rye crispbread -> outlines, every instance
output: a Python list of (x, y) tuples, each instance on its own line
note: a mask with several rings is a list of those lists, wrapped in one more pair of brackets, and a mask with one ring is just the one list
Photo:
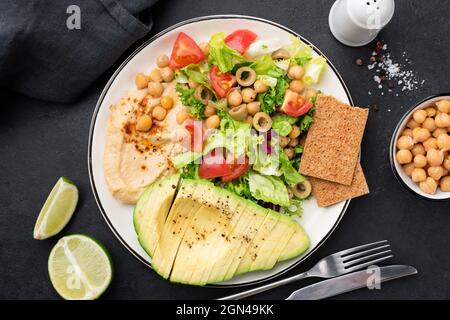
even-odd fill
[(347, 186), (351, 185), (354, 175), (361, 143), (368, 115), (368, 109), (353, 107), (345, 104), (330, 96), (322, 96), (317, 99), (316, 110), (314, 116), (314, 121), (308, 133), (305, 144), (300, 166), (300, 172), (306, 176), (318, 178), (342, 184)]
[(361, 165), (358, 163), (356, 167), (355, 173), (352, 182), (350, 186), (348, 186), (316, 178), (310, 178), (313, 193), (316, 199), (317, 203), (319, 207), (326, 207), (340, 202), (346, 200), (364, 195), (369, 193), (369, 189), (366, 181), (364, 175)]

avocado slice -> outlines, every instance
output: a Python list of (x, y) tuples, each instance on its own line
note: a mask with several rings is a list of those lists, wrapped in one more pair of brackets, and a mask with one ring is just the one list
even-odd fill
[(202, 207), (202, 203), (190, 199), (197, 191), (197, 182), (190, 180), (182, 180), (180, 188), (164, 225), (164, 229), (157, 246), (152, 261), (152, 265), (156, 272), (166, 279), (169, 277), (175, 259), (182, 239), (195, 213)]
[(310, 238), (301, 226), (297, 221), (293, 220), (294, 228), (294, 233), (289, 241), (282, 251), (278, 259), (279, 262), (291, 259), (300, 255), (308, 249), (310, 245)]
[(163, 231), (164, 224), (168, 214), (174, 198), (180, 177), (179, 175), (173, 175), (158, 180), (154, 183), (147, 187), (138, 200), (133, 213), (133, 222), (140, 244), (149, 255), (153, 256), (157, 244)]
[[(273, 229), (274, 229), (280, 218), (280, 214), (271, 210), (267, 209), (268, 213), (263, 223), (252, 241), (249, 246), (244, 256), (240, 262), (234, 274), (237, 275), (248, 272), (255, 271), (251, 269), (253, 262), (259, 257), (257, 256), (262, 256), (263, 252), (261, 250), (262, 246), (264, 246), (268, 239)], [(266, 250), (265, 254), (271, 253)]]
[(250, 213), (250, 219), (247, 214), (246, 217), (247, 223), (241, 237), (241, 244), (234, 253), (233, 251), (231, 261), (224, 277), (219, 280), (224, 281), (231, 279), (235, 274), (241, 261), (244, 259), (246, 253), (249, 249), (251, 245), (254, 238), (258, 232), (266, 218), (268, 214), (268, 210), (252, 202), (247, 200), (247, 206), (246, 210)]

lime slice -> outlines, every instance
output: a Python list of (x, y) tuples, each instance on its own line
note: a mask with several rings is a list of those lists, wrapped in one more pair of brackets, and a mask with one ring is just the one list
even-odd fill
[(78, 190), (74, 183), (67, 178), (61, 177), (55, 185), (47, 198), (41, 210), (35, 225), (34, 232), (34, 238), (40, 240), (48, 238), (56, 234), (62, 230), (69, 221), (72, 216), (78, 201)]
[(111, 260), (108, 252), (101, 244), (94, 239), (84, 235), (76, 234), (61, 238), (53, 248), (49, 256), (48, 267), (51, 283), (62, 298), (69, 300), (90, 300), (98, 298), (107, 288), (111, 282), (113, 270)]

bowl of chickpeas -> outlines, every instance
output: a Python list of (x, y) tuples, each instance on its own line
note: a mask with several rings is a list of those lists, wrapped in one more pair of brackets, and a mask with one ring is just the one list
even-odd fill
[(390, 152), (391, 165), (394, 173), (399, 182), (409, 190), (423, 198), (434, 200), (450, 200), (450, 94), (441, 94), (426, 99), (419, 103), (403, 116), (396, 128), (391, 141)]

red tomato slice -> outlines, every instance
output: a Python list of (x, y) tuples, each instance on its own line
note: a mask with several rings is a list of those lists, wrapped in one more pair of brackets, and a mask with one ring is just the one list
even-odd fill
[(245, 161), (245, 163), (241, 164), (237, 164), (229, 165), (230, 169), (232, 172), (231, 174), (224, 176), (222, 176), (222, 182), (229, 182), (238, 178), (246, 171), (249, 163), (249, 160), (246, 156)]
[(246, 51), (251, 44), (256, 40), (257, 36), (255, 33), (249, 30), (245, 29), (240, 29), (242, 30), (237, 30), (232, 33), (225, 38), (225, 43), (230, 47), (234, 49), (242, 54)]
[(190, 119), (188, 119), (186, 124), (185, 126), (186, 130), (188, 130), (191, 136), (191, 147), (192, 151), (197, 152), (202, 152), (204, 139), (204, 129), (201, 121), (197, 121)]
[(210, 75), (210, 80), (212, 84), (213, 88), (219, 97), (224, 98), (227, 94), (230, 89), (236, 84), (236, 80), (234, 76), (232, 74), (226, 73), (220, 73), (219, 68), (215, 65), (211, 67), (209, 77)]
[(178, 35), (171, 53), (171, 58), (169, 62), (169, 67), (172, 69), (178, 69), (185, 66), (198, 63), (205, 59), (205, 55), (195, 41), (186, 34), (181, 31)]
[(304, 97), (295, 92), (290, 90), (286, 90), (283, 104), (280, 111), (291, 116), (298, 117), (306, 113), (310, 110), (313, 105), (313, 103), (308, 100)]
[(199, 168), (199, 177), (206, 179), (211, 179), (230, 175), (232, 172), (229, 165), (226, 162), (222, 154), (210, 154), (205, 156)]

